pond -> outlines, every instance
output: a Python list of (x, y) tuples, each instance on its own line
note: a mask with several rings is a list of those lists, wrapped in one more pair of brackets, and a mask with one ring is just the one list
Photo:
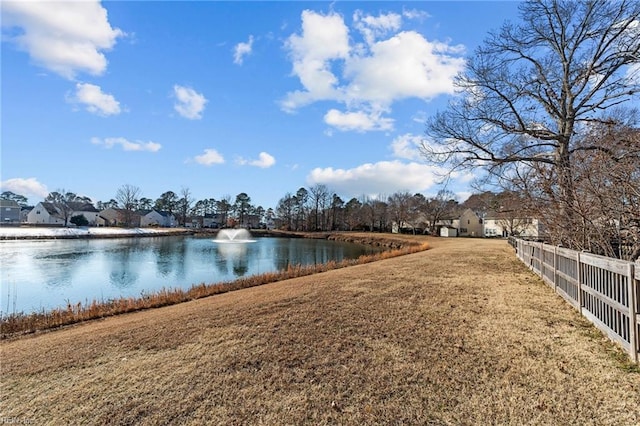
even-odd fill
[(356, 258), (362, 255), (380, 252), (379, 248), (364, 245), (315, 239), (285, 238), (257, 238), (254, 242), (221, 244), (210, 238), (182, 236), (171, 237), (71, 240), (25, 240), (0, 242), (1, 289), (0, 308), (3, 315), (21, 312), (26, 313), (51, 309), (81, 302), (104, 301), (120, 297), (137, 297), (165, 288), (189, 288), (194, 284), (230, 281), (238, 278), (286, 269), (291, 265), (311, 265)]

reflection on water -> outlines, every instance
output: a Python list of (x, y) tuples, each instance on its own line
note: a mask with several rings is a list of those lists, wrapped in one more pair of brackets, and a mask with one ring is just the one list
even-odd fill
[(251, 242), (241, 243), (222, 243), (218, 242), (215, 247), (221, 262), (216, 262), (217, 266), (224, 268), (223, 271), (228, 272), (230, 265), (234, 276), (237, 277), (243, 277), (249, 272), (249, 259), (252, 257), (248, 255), (249, 249), (255, 244)]
[(133, 286), (136, 282), (139, 276), (138, 272), (135, 270), (138, 266), (136, 255), (140, 253), (140, 242), (135, 240), (130, 242), (130, 244), (121, 244), (117, 250), (110, 250), (112, 259), (109, 273), (110, 283), (116, 287), (122, 289)]
[(2, 274), (0, 285), (0, 309), (3, 313), (26, 312), (63, 306), (67, 303), (88, 302), (92, 300), (107, 300), (119, 297), (135, 297), (165, 288), (176, 287), (187, 288), (194, 284), (231, 281), (237, 278), (285, 269), (292, 265), (306, 265), (357, 257), (380, 249), (352, 244), (306, 239), (260, 238), (251, 243), (216, 243), (210, 239), (191, 237), (156, 237), (148, 238), (89, 240), (9, 241), (0, 242), (0, 267)]

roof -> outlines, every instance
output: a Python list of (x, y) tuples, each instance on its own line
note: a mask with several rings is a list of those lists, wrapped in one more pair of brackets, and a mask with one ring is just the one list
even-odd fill
[(46, 202), (41, 202), (40, 204), (51, 216), (62, 217), (61, 213), (57, 208), (54, 203)]
[(0, 199), (0, 207), (9, 208), (20, 208), (19, 204), (15, 201), (14, 200)]
[(92, 212), (95, 213), (100, 212), (92, 205), (94, 204), (83, 202), (68, 202), (67, 205), (74, 211)]

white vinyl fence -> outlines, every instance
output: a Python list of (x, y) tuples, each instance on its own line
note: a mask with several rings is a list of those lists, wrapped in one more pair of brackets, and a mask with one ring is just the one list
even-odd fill
[(512, 238), (509, 243), (515, 248), (518, 258), (537, 274), (553, 289), (611, 339), (619, 344), (627, 351), (634, 362), (638, 362), (640, 358), (640, 264), (591, 254), (545, 244)]

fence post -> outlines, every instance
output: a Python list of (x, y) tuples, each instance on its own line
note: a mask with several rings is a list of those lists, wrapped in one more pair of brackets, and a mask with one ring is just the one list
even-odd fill
[(545, 269), (546, 271), (545, 264), (545, 244), (543, 243), (541, 243), (541, 250), (540, 269), (540, 275), (543, 280), (544, 280), (545, 276)]
[(558, 293), (557, 292), (557, 278), (558, 274), (557, 273), (558, 267), (558, 263), (557, 246), (554, 245), (553, 252), (553, 278), (554, 292)]
[(637, 335), (637, 326), (638, 304), (638, 287), (635, 278), (634, 264), (630, 263), (628, 270), (629, 296), (629, 317), (630, 323), (629, 332), (631, 357), (634, 362), (638, 362), (638, 352), (640, 352), (639, 343), (640, 340)]
[(577, 289), (577, 295), (578, 309), (581, 315), (583, 314), (582, 293), (581, 286), (582, 288), (582, 274), (581, 267), (580, 252), (577, 252), (576, 257), (576, 266), (577, 272), (576, 270), (578, 288)]

